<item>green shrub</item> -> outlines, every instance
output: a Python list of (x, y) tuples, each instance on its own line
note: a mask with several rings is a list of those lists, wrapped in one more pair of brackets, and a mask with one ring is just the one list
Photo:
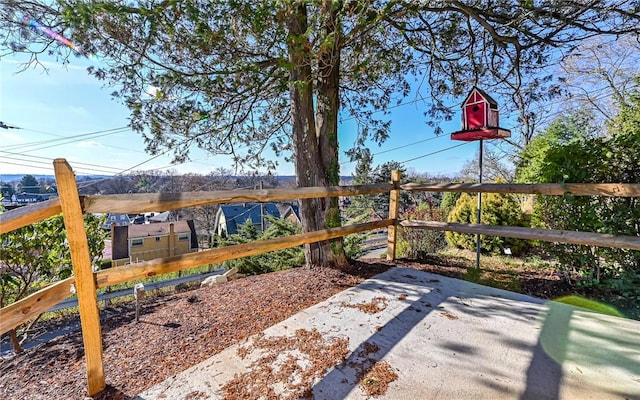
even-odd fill
[[(456, 202), (454, 208), (448, 213), (447, 222), (464, 223), (477, 223), (477, 200), (473, 197), (466, 193), (462, 193)], [(464, 234), (455, 232), (447, 231), (445, 235), (447, 242), (451, 247), (474, 250), (476, 245), (476, 240), (474, 235)]]
[[(578, 112), (562, 116), (552, 123), (545, 132), (533, 140), (521, 155), (521, 161), (517, 169), (517, 177), (520, 182), (531, 183), (601, 183), (605, 182), (628, 183), (640, 183), (640, 93), (633, 96), (633, 105), (623, 106), (620, 115), (609, 128), (609, 135), (594, 136), (593, 132), (599, 130), (591, 125), (593, 120), (588, 114)], [(576, 196), (567, 193), (563, 196), (537, 196), (532, 223), (543, 228), (600, 233), (613, 235), (640, 236), (640, 199), (632, 197)], [(603, 287), (625, 297), (640, 297), (640, 251), (569, 244), (544, 243), (540, 246), (556, 259), (565, 278), (579, 286), (591, 287), (596, 286)]]
[[(400, 257), (417, 258), (421, 259), (426, 254), (433, 254), (446, 247), (447, 244), (443, 232), (421, 229), (401, 228), (398, 233), (398, 244), (396, 248), (396, 256)], [(404, 219), (410, 220), (429, 221), (443, 221), (445, 215), (441, 209), (428, 202), (424, 202), (415, 207), (412, 207), (404, 213)]]
[(445, 192), (442, 196), (442, 200), (440, 204), (440, 208), (444, 215), (448, 215), (455, 206), (456, 203), (461, 196), (463, 192)]
[[(235, 267), (243, 274), (254, 275), (298, 267), (303, 265), (305, 260), (302, 246), (295, 247), (227, 261), (226, 265), (229, 269)], [(251, 242), (257, 240), (264, 240), (301, 233), (301, 227), (287, 220), (268, 217), (270, 225), (264, 232), (260, 233), (249, 220), (239, 228), (239, 233), (220, 240), (221, 246), (226, 246), (243, 243)]]
[[(520, 226), (528, 226), (528, 220), (521, 210), (520, 204), (513, 195), (505, 194), (487, 193), (482, 196), (482, 206), (481, 223), (489, 225)], [(447, 221), (453, 223), (477, 223), (477, 196), (472, 196), (463, 192), (448, 216)], [(510, 248), (513, 254), (520, 254), (529, 246), (526, 240), (481, 235), (481, 250), (493, 254), (501, 254), (505, 248)], [(476, 236), (474, 235), (447, 231), (446, 236), (448, 244), (452, 247), (474, 250), (476, 249)]]
[(356, 259), (362, 256), (365, 252), (363, 245), (364, 241), (368, 238), (368, 234), (359, 233), (355, 234), (348, 235), (344, 237), (344, 248), (346, 256), (350, 259)]
[(398, 231), (398, 238), (396, 248), (395, 247), (396, 253), (396, 258), (402, 258), (409, 257), (410, 251), (410, 246), (409, 241), (405, 239), (406, 231), (409, 229), (400, 227)]

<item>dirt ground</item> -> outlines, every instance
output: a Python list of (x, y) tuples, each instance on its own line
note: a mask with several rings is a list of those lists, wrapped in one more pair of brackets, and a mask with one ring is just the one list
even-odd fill
[[(137, 394), (159, 382), (295, 314), (300, 311), (395, 265), (456, 277), (505, 288), (543, 298), (553, 298), (571, 292), (571, 288), (549, 269), (524, 269), (515, 277), (513, 270), (494, 268), (472, 277), (465, 262), (445, 264), (441, 259), (434, 258), (420, 263), (407, 260), (399, 260), (392, 263), (376, 260), (354, 262), (349, 268), (340, 271), (327, 268), (300, 268), (245, 278), (209, 288), (202, 288), (146, 299), (143, 304), (140, 321), (136, 324), (133, 304), (101, 310), (105, 373), (108, 388), (94, 399), (132, 399)], [(84, 399), (86, 395), (86, 375), (81, 333), (77, 330), (15, 356), (0, 360), (0, 399)]]

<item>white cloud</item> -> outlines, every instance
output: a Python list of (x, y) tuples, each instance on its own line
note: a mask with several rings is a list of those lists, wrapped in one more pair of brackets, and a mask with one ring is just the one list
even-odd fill
[(66, 113), (71, 114), (76, 117), (88, 117), (91, 115), (90, 114), (84, 107), (80, 106), (69, 105), (64, 108), (65, 112)]
[(89, 148), (102, 147), (104, 146), (100, 143), (95, 141), (83, 141), (79, 143), (78, 143), (77, 147), (84, 148)]
[(24, 143), (25, 141), (20, 135), (13, 133), (0, 131), (0, 138), (2, 138), (5, 140), (20, 143)]

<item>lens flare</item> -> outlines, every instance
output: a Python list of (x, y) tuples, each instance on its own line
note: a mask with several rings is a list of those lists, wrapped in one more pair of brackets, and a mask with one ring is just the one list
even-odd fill
[(600, 302), (575, 295), (568, 295), (554, 299), (554, 301), (576, 306), (580, 307), (603, 314), (615, 316), (620, 317), (626, 317), (621, 312), (614, 307), (610, 305)]
[(81, 47), (70, 40), (49, 28), (43, 25), (35, 19), (29, 16), (25, 16), (24, 21), (25, 25), (46, 35), (71, 48), (76, 54), (83, 55), (91, 59), (98, 59), (94, 54), (86, 53), (83, 51)]

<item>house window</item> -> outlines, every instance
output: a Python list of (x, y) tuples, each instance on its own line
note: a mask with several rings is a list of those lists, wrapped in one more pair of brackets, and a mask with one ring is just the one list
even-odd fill
[(131, 244), (132, 247), (138, 246), (142, 246), (143, 244), (143, 239), (132, 239)]
[(181, 241), (188, 241), (189, 239), (189, 234), (179, 234), (178, 236), (178, 240)]
[(162, 241), (161, 240), (161, 237), (155, 237), (155, 241), (158, 242)]

